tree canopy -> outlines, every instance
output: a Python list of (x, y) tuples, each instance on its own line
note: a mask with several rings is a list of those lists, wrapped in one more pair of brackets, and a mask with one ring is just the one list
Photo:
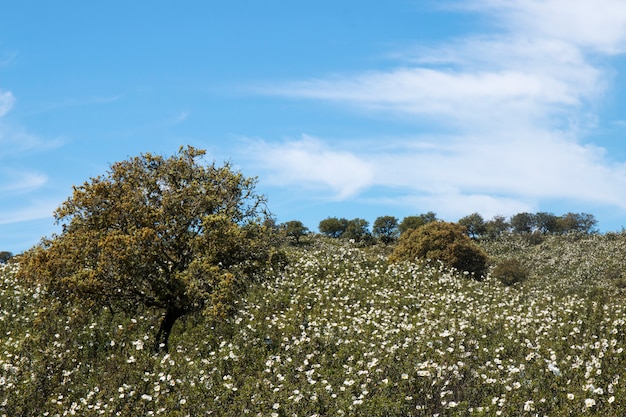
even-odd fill
[(2, 264), (8, 262), (13, 256), (13, 254), (11, 252), (7, 251), (0, 251), (0, 264)]
[(131, 311), (146, 307), (160, 309), (165, 313), (155, 341), (155, 349), (167, 349), (168, 337), (176, 320), (189, 313), (201, 311), (216, 317), (222, 317), (230, 312), (235, 294), (265, 265), (270, 248), (270, 231), (262, 223), (265, 213), (265, 198), (254, 193), (256, 179), (245, 177), (228, 163), (221, 167), (202, 163), (204, 151), (189, 147), (180, 149), (179, 154), (168, 158), (147, 153), (112, 165), (107, 173), (75, 187), (72, 195), (54, 213), (57, 223), (62, 223), (62, 233), (45, 239), (22, 256), (20, 273), (22, 277), (45, 282), (53, 294)]
[(300, 243), (300, 239), (310, 233), (309, 229), (299, 220), (292, 220), (280, 225), (281, 229), (286, 237), (293, 239), (296, 243)]
[(374, 236), (384, 243), (387, 244), (394, 242), (400, 234), (398, 226), (398, 219), (393, 216), (381, 216), (376, 219), (374, 223), (372, 232)]
[(429, 212), (414, 216), (406, 216), (398, 226), (401, 234), (417, 228), (437, 220), (436, 213), (429, 211)]
[(439, 260), (448, 266), (453, 267), (460, 271), (466, 271), (472, 274), (474, 278), (479, 279), (486, 273), (488, 257), (484, 251), (472, 241), (466, 233), (465, 227), (455, 223), (440, 221), (434, 221), (405, 233), (400, 236), (398, 244), (389, 260), (394, 261), (414, 261), (418, 258), (422, 259)]

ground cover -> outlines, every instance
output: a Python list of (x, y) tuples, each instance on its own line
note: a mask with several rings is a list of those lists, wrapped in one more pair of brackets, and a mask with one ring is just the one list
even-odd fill
[(515, 256), (532, 271), (527, 282), (506, 287), (491, 277), (479, 282), (432, 262), (389, 264), (382, 248), (358, 248), (340, 240), (320, 239), (289, 249), (290, 265), (283, 271), (274, 271), (237, 303), (237, 314), (228, 322), (216, 322), (198, 315), (177, 323), (172, 335), (169, 355), (149, 350), (159, 317), (149, 309), (133, 317), (105, 308), (80, 309), (49, 300), (43, 287), (24, 287), (15, 279), (14, 266), (1, 266), (0, 279), (0, 416), (58, 415), (271, 416), (400, 416), (585, 415), (622, 416), (626, 407), (624, 380), (626, 331), (626, 311), (621, 273), (626, 259), (626, 235), (611, 234), (604, 236), (550, 236), (539, 241), (512, 235), (483, 245), (494, 263)]

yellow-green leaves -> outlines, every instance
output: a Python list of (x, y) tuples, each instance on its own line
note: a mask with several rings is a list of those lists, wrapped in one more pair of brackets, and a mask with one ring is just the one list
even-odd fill
[(57, 209), (54, 216), (63, 227), (63, 232), (25, 254), (21, 274), (49, 285), (53, 292), (66, 292), (105, 305), (116, 305), (128, 311), (142, 307), (156, 307), (178, 316), (205, 309), (214, 310), (217, 315), (226, 314), (234, 294), (251, 275), (255, 274), (268, 258), (270, 237), (266, 228), (260, 225), (263, 218), (264, 198), (254, 193), (255, 179), (245, 177), (227, 164), (221, 167), (201, 162), (204, 151), (188, 147), (180, 149), (179, 154), (168, 158), (147, 153), (112, 165), (108, 172), (74, 188), (72, 196)]

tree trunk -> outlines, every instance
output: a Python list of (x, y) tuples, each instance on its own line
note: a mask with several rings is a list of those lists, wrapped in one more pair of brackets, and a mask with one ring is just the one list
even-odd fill
[(174, 324), (178, 319), (184, 315), (184, 310), (177, 308), (169, 308), (166, 312), (162, 319), (159, 330), (156, 337), (154, 349), (155, 352), (163, 351), (167, 353), (168, 351), (168, 342), (170, 334)]

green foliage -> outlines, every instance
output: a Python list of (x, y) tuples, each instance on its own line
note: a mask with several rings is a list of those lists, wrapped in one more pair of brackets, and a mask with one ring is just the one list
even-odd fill
[(448, 266), (455, 268), (460, 271), (466, 271), (472, 274), (476, 279), (480, 279), (485, 272), (488, 258), (482, 249), (473, 242), (467, 235), (464, 227), (454, 223), (440, 221), (430, 223), (402, 235), (394, 252), (391, 257), (391, 261), (413, 261), (417, 259), (428, 259), (441, 261)]
[(398, 225), (399, 225), (397, 217), (391, 216), (381, 216), (376, 219), (373, 225), (372, 233), (374, 237), (378, 239), (385, 244), (389, 244), (396, 241), (400, 233)]
[(563, 233), (574, 232), (588, 234), (597, 232), (596, 227), (597, 221), (592, 214), (584, 213), (573, 213), (569, 212), (557, 219), (557, 226), (559, 231)]
[(329, 217), (323, 220), (319, 223), (319, 229), (321, 233), (326, 235), (330, 237), (336, 238), (341, 237), (346, 230), (348, 226), (348, 220), (344, 218)]
[(334, 238), (341, 238), (349, 240), (352, 240), (357, 243), (366, 244), (371, 242), (371, 234), (368, 228), (370, 223), (365, 220), (360, 218), (349, 220), (343, 218), (329, 217), (329, 218), (322, 220), (319, 225), (319, 229), (322, 234)]
[(205, 152), (190, 147), (169, 158), (146, 154), (113, 164), (109, 172), (75, 188), (72, 196), (56, 210), (55, 217), (63, 226), (63, 233), (44, 240), (21, 258), (20, 277), (46, 285), (51, 295), (134, 313), (144, 308), (158, 308), (164, 315), (154, 345), (167, 350), (169, 334), (176, 320), (191, 313), (200, 311), (215, 317), (225, 317), (232, 312), (233, 302), (246, 284), (266, 263), (271, 244), (271, 233), (260, 223), (265, 200), (254, 193), (255, 179), (245, 177), (227, 164), (221, 167), (201, 164), (199, 160)]
[(168, 355), (154, 355), (147, 346), (160, 311), (146, 308), (139, 315), (102, 309), (84, 309), (51, 296), (44, 285), (30, 285), (16, 278), (17, 264), (0, 265), (0, 354), (0, 415), (15, 416), (65, 415), (174, 416), (272, 416), (433, 416), (593, 416), (622, 417), (626, 406), (624, 342), (626, 338), (626, 292), (613, 285), (612, 271), (624, 269), (626, 260), (626, 234), (607, 235), (547, 236), (541, 245), (529, 246), (520, 236), (506, 235), (495, 241), (481, 242), (492, 257), (502, 260), (515, 257), (533, 273), (524, 285), (513, 291), (490, 277), (481, 282), (466, 279), (437, 263), (387, 263), (385, 259), (341, 240), (316, 237), (309, 246), (288, 247), (289, 266), (270, 279), (253, 284), (245, 295), (236, 301), (234, 315), (226, 321), (199, 315), (186, 316), (177, 323)]
[(310, 233), (309, 229), (300, 221), (296, 220), (292, 220), (285, 223), (281, 225), (281, 229), (287, 238), (294, 239), (296, 243), (300, 243), (300, 239)]
[(532, 232), (535, 225), (535, 215), (527, 212), (524, 212), (513, 215), (510, 219), (510, 223), (511, 227), (515, 233), (528, 233)]
[(500, 215), (496, 215), (490, 220), (485, 223), (485, 234), (487, 238), (491, 239), (495, 239), (502, 235), (510, 229), (510, 224), (507, 222), (505, 217)]
[(542, 212), (537, 212), (534, 216), (534, 226), (536, 230), (541, 233), (556, 233), (560, 232), (559, 228), (559, 224), (558, 217), (552, 213)]
[(370, 223), (365, 220), (360, 218), (354, 218), (356, 219), (349, 220), (345, 232), (341, 236), (341, 237), (355, 242), (364, 244), (371, 243), (372, 236), (368, 228)]
[(485, 234), (487, 229), (483, 217), (478, 213), (474, 213), (459, 219), (458, 224), (466, 228), (467, 232), (470, 237), (475, 239)]
[(430, 211), (430, 212), (423, 214), (415, 216), (409, 216), (405, 217), (399, 225), (399, 230), (401, 234), (417, 228), (437, 220), (435, 212)]
[(491, 276), (501, 282), (505, 285), (510, 286), (517, 283), (521, 283), (527, 280), (529, 276), (529, 270), (518, 260), (514, 258), (509, 258), (498, 263), (491, 272)]
[(11, 252), (7, 251), (1, 251), (0, 254), (0, 264), (3, 264), (8, 262), (13, 256), (13, 255)]

